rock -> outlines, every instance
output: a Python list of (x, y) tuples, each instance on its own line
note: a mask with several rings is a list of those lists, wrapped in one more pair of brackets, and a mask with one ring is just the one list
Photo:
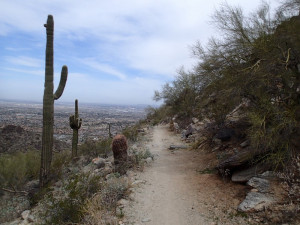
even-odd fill
[(259, 192), (264, 193), (268, 192), (270, 187), (270, 184), (268, 180), (261, 178), (257, 177), (253, 177), (247, 182), (247, 186), (248, 185), (258, 190)]
[(244, 170), (233, 172), (231, 180), (234, 182), (239, 182), (243, 183), (248, 181), (249, 180), (253, 177), (256, 176), (261, 173), (265, 171), (268, 168), (264, 165), (260, 164), (258, 164)]
[(238, 206), (238, 211), (248, 212), (259, 211), (263, 210), (264, 208), (268, 206), (275, 201), (274, 200), (274, 199), (266, 194), (258, 192), (249, 192), (246, 197), (244, 201)]
[(129, 197), (128, 195), (129, 200), (134, 201), (135, 199), (135, 195), (136, 194), (132, 193), (130, 195), (129, 193)]
[(276, 173), (275, 173), (272, 171), (267, 171), (259, 175), (258, 176), (258, 177), (272, 179), (276, 179), (277, 177), (276, 178)]
[(116, 176), (112, 173), (110, 173), (106, 175), (105, 178), (107, 180), (108, 180), (115, 177)]
[(87, 173), (93, 170), (94, 168), (93, 164), (89, 164), (85, 166), (84, 166), (82, 170), (84, 172), (82, 173)]
[(94, 158), (92, 161), (92, 163), (97, 167), (95, 168), (99, 168), (97, 169), (101, 168), (105, 166), (105, 161), (106, 163), (105, 159), (98, 157), (99, 158)]
[(29, 221), (27, 222), (33, 223), (35, 220), (33, 216), (31, 215), (29, 215), (27, 219)]
[(153, 161), (151, 157), (149, 157), (144, 161), (148, 164), (149, 164)]
[(198, 119), (194, 117), (193, 116), (192, 121), (194, 124), (195, 124), (199, 122), (199, 119)]
[(30, 210), (26, 210), (22, 212), (21, 215), (22, 219), (25, 220), (27, 219), (30, 214), (31, 211)]
[(112, 168), (113, 168), (112, 162), (108, 161), (105, 162), (105, 167)]
[(251, 141), (247, 140), (243, 142), (240, 144), (240, 147), (244, 148), (248, 146), (249, 146), (250, 142)]
[(195, 129), (195, 128), (193, 124), (190, 124), (187, 128), (185, 134), (184, 134), (186, 138), (190, 135), (192, 135), (194, 133)]
[(151, 220), (151, 218), (146, 218), (142, 219), (143, 224), (145, 222), (150, 222)]
[(143, 183), (144, 185), (145, 181), (141, 180), (137, 180), (135, 181), (130, 185), (133, 186), (138, 186), (138, 185)]
[(181, 138), (183, 138), (184, 140), (186, 131), (185, 129), (183, 130), (182, 130), (181, 134)]
[(61, 187), (62, 185), (62, 181), (60, 180), (58, 181), (54, 184), (56, 187)]
[(252, 159), (256, 156), (262, 154), (263, 154), (268, 150), (264, 151), (260, 150), (252, 149), (248, 147), (238, 152), (238, 153), (228, 157), (221, 161), (218, 166), (218, 169), (229, 169), (241, 166), (241, 165), (245, 165), (248, 161)]
[(120, 218), (122, 218), (124, 216), (123, 207), (117, 207), (116, 210), (116, 216)]
[(187, 149), (187, 146), (183, 145), (170, 145), (169, 150), (182, 149)]
[(124, 206), (128, 205), (128, 200), (124, 199), (120, 199), (117, 203), (117, 206), (123, 207), (124, 209)]
[(179, 124), (174, 122), (174, 128), (177, 133), (180, 129), (179, 125), (177, 125)]

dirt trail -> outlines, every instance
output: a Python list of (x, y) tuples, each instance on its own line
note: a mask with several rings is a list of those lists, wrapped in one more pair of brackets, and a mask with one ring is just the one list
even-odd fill
[(167, 149), (172, 144), (183, 145), (179, 137), (168, 131), (167, 126), (158, 126), (153, 129), (152, 140), (146, 145), (155, 156), (155, 159), (152, 165), (146, 167), (143, 173), (139, 173), (137, 179), (144, 183), (136, 188), (131, 196), (133, 200), (124, 210), (126, 224), (134, 224), (165, 225), (170, 224), (174, 225), (219, 224), (245, 224), (244, 218), (236, 217), (232, 218), (236, 212), (235, 211), (237, 205), (240, 201), (239, 196), (243, 190), (242, 186), (233, 185), (229, 183), (225, 183), (215, 174), (203, 174), (199, 172), (210, 166), (209, 164), (216, 156), (208, 155), (203, 153), (190, 150), (177, 150), (173, 152)]

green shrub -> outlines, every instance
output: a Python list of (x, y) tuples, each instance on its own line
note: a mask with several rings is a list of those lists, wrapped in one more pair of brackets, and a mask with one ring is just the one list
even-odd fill
[(144, 165), (143, 164), (145, 159), (150, 158), (148, 157), (152, 158), (152, 160), (154, 159), (154, 155), (151, 153), (149, 149), (141, 150), (138, 151), (134, 149), (133, 151), (132, 149), (132, 153), (134, 157), (134, 163), (138, 166)]
[(46, 196), (43, 202), (44, 206), (44, 211), (41, 216), (45, 224), (60, 224), (79, 223), (83, 217), (84, 212), (83, 210), (85, 206), (87, 199), (91, 197), (101, 188), (102, 184), (100, 176), (90, 174), (86, 173), (79, 173), (71, 176), (65, 181), (61, 190), (57, 193), (49, 192)]
[(96, 157), (100, 156), (105, 157), (111, 153), (111, 145), (112, 139), (110, 138), (106, 138), (108, 139), (105, 139), (97, 141), (90, 140), (84, 141), (86, 142), (79, 146), (79, 155), (89, 156), (92, 157)]
[(69, 164), (71, 160), (71, 156), (69, 151), (60, 151), (62, 152), (54, 153), (53, 156), (51, 167), (51, 175), (57, 179), (61, 178), (63, 169), (65, 167)]
[(138, 132), (139, 126), (137, 125), (134, 126), (125, 128), (126, 129), (123, 129), (122, 133), (125, 137), (126, 135), (127, 140), (129, 140), (133, 142), (136, 142), (138, 137)]
[(32, 150), (25, 153), (21, 152), (16, 153), (11, 155), (0, 155), (0, 186), (5, 187), (14, 187), (19, 188), (27, 182), (33, 179), (37, 179), (39, 175), (40, 163), (40, 152)]

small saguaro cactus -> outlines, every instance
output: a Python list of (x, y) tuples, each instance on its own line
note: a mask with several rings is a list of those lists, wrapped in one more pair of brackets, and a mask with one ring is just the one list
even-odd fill
[(68, 70), (67, 66), (62, 66), (61, 76), (60, 80), (59, 85), (55, 93), (53, 94), (54, 85), (53, 84), (54, 71), (53, 66), (53, 50), (54, 28), (54, 21), (52, 15), (48, 15), (47, 24), (45, 24), (47, 36), (46, 51), (45, 76), (44, 90), (43, 103), (43, 121), (42, 144), (41, 162), (40, 175), (40, 186), (42, 187), (49, 181), (51, 161), (52, 161), (53, 137), (54, 111), (54, 101), (60, 98), (64, 90), (67, 79)]
[(108, 123), (108, 137), (110, 138), (114, 137), (113, 136), (111, 132), (111, 125), (112, 124)]
[(75, 103), (75, 115), (72, 115), (69, 117), (69, 121), (71, 129), (73, 129), (72, 149), (72, 158), (75, 157), (77, 157), (77, 153), (78, 137), (78, 131), (80, 128), (82, 123), (82, 119), (80, 117), (79, 119), (78, 108), (78, 101), (76, 98)]
[(128, 157), (127, 152), (128, 145), (127, 144), (127, 140), (125, 136), (120, 134), (118, 134), (113, 138), (112, 145), (112, 149), (114, 158), (115, 170), (121, 174), (125, 174), (127, 169), (127, 161)]

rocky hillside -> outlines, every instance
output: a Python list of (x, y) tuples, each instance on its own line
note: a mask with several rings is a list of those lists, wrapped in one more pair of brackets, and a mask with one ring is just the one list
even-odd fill
[[(8, 125), (0, 129), (0, 153), (14, 153), (20, 151), (25, 152), (29, 150), (40, 150), (42, 145), (42, 138), (40, 133), (36, 133), (29, 131), (26, 130), (20, 126), (10, 125)], [(59, 151), (67, 148), (70, 146), (66, 143), (61, 141), (55, 140), (54, 141), (54, 149), (55, 151)]]

